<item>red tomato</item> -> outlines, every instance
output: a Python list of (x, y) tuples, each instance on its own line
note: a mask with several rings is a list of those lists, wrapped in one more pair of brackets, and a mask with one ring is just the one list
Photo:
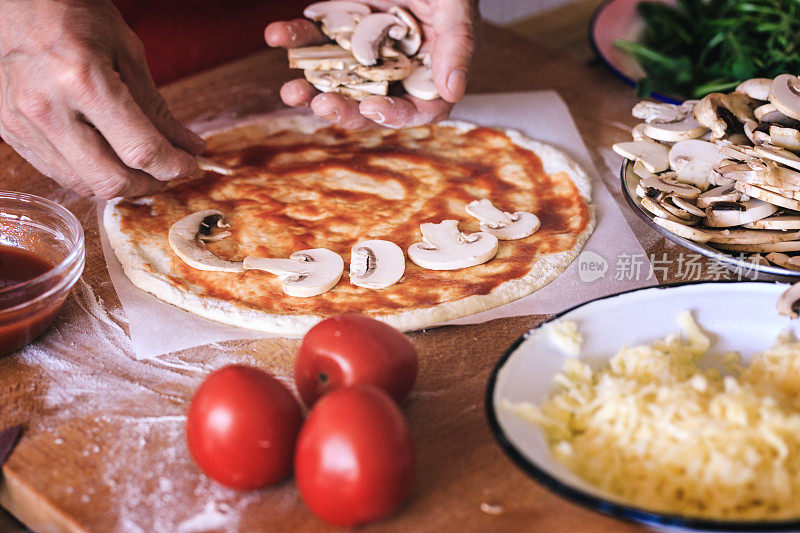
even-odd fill
[(189, 449), (195, 461), (208, 476), (220, 483), (234, 489), (244, 490), (262, 487), (282, 480), (290, 473), (294, 448), (303, 417), (297, 401), (287, 387), (266, 372), (256, 368), (242, 365), (230, 365), (213, 372), (200, 386), (191, 402), (187, 417), (187, 437)]
[(400, 507), (407, 497), (411, 488), (414, 472), (414, 452), (409, 429), (397, 404), (382, 390), (374, 386), (363, 384), (338, 388), (328, 393), (315, 404), (300, 432), (295, 455), (295, 478), (301, 496), (311, 511), (326, 522), (340, 526), (355, 526), (387, 517)]
[(295, 381), (299, 394), (309, 408), (321, 396), (331, 389), (341, 386), (362, 383), (373, 384), (385, 390), (399, 403), (404, 399), (413, 387), (416, 378), (418, 366), (416, 350), (407, 336), (387, 324), (362, 315), (351, 314), (337, 316), (324, 320), (312, 328), (304, 337), (295, 360), (294, 373)]

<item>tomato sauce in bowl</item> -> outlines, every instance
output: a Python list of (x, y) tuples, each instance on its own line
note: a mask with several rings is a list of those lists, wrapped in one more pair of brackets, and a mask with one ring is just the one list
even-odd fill
[(77, 219), (68, 210), (53, 202), (30, 194), (0, 191), (0, 356), (7, 355), (23, 347), (43, 333), (52, 322), (83, 270), (85, 258), (83, 229)]

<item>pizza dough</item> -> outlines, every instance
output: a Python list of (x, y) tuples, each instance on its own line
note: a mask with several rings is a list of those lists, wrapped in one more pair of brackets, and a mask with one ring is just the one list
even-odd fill
[[(453, 121), (403, 130), (344, 131), (306, 114), (286, 113), (259, 118), (207, 136), (209, 159), (236, 168), (233, 177), (207, 172), (202, 179), (175, 183), (156, 195), (135, 199), (118, 199), (108, 203), (103, 218), (110, 242), (128, 277), (137, 287), (194, 314), (226, 324), (289, 336), (301, 335), (326, 316), (349, 312), (365, 313), (407, 332), (489, 309), (532, 293), (557, 277), (576, 256), (595, 227), (590, 181), (585, 172), (562, 152), (510, 130), (501, 130)], [(281, 291), (279, 278), (257, 270), (238, 273), (200, 271), (187, 266), (170, 249), (166, 238), (171, 224), (193, 212), (214, 208), (225, 214), (232, 236), (207, 245), (209, 250), (223, 258), (240, 262), (245, 256), (286, 257), (301, 249), (328, 248), (340, 254), (348, 266), (352, 244), (367, 239), (387, 239), (404, 249), (421, 238), (419, 224), (455, 218), (464, 233), (479, 231), (479, 221), (466, 213), (466, 203), (486, 197), (504, 211), (530, 211), (541, 219), (541, 228), (528, 238), (501, 242), (497, 257), (482, 265), (451, 271), (425, 270), (407, 260), (405, 274), (399, 283), (385, 289), (372, 290), (352, 285), (346, 276), (330, 291), (311, 298), (290, 297)]]

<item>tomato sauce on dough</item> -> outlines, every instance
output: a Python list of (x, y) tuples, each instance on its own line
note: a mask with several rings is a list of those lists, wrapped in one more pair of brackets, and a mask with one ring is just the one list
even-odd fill
[[(549, 254), (570, 250), (591, 221), (590, 209), (565, 171), (548, 175), (536, 153), (518, 146), (501, 130), (480, 127), (465, 133), (448, 126), (427, 126), (402, 130), (378, 129), (356, 133), (328, 127), (311, 134), (285, 130), (260, 139), (256, 133), (240, 132), (231, 142), (223, 136), (209, 139), (209, 158), (237, 169), (234, 177), (208, 173), (198, 181), (176, 184), (143, 202), (119, 202), (120, 229), (148, 249), (158, 248), (170, 257), (170, 282), (187, 290), (275, 314), (319, 314), (325, 316), (346, 312), (368, 312), (373, 315), (390, 314), (489, 293), (502, 284), (526, 276), (535, 262)], [(346, 277), (351, 246), (364, 239), (387, 239), (404, 249), (421, 240), (420, 223), (455, 219), (464, 233), (479, 231), (479, 222), (465, 213), (465, 205), (476, 198), (487, 198), (504, 211), (531, 211), (540, 218), (541, 227), (533, 236), (513, 241), (501, 241), (497, 257), (482, 265), (454, 271), (427, 271), (407, 260), (405, 276), (397, 285), (378, 291), (353, 286)], [(238, 274), (199, 271), (188, 266), (170, 251), (166, 240), (169, 227), (181, 217), (202, 209), (217, 209), (225, 213), (232, 236), (207, 245), (217, 256), (238, 261), (249, 255), (284, 258), (299, 250), (322, 247), (338, 252), (345, 259), (345, 273), (336, 288), (312, 299), (285, 296), (276, 277), (256, 270)]]

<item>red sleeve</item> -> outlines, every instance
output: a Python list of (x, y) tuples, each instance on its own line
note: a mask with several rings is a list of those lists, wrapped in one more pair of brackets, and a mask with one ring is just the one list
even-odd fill
[(300, 17), (307, 0), (114, 0), (131, 28), (141, 37), (145, 46), (149, 66), (157, 83), (161, 84), (266, 48), (263, 38), (263, 29), (269, 22)]

